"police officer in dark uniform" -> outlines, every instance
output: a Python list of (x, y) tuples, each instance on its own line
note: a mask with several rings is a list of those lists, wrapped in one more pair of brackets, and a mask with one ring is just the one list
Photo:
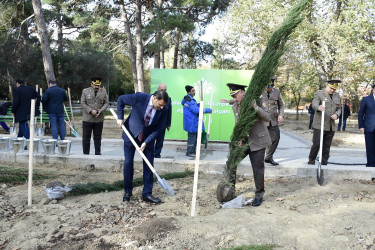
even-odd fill
[[(312, 140), (313, 144), (310, 151), (308, 164), (313, 165), (315, 164), (315, 160), (319, 151), (320, 143), (321, 124), (322, 112), (324, 109), (324, 131), (323, 138), (322, 165), (327, 165), (331, 145), (335, 131), (335, 120), (337, 120), (341, 113), (340, 97), (336, 91), (341, 80), (328, 80), (327, 83), (326, 89), (322, 90), (318, 90), (315, 94), (312, 103), (315, 113), (313, 122), (312, 126), (314, 131), (313, 132), (313, 138)], [(321, 105), (324, 100), (325, 102), (325, 106)]]
[(106, 90), (100, 87), (102, 78), (100, 77), (92, 77), (91, 80), (91, 86), (83, 90), (81, 97), (81, 105), (83, 109), (83, 114), (82, 118), (83, 122), (83, 135), (82, 137), (83, 153), (88, 155), (90, 151), (90, 146), (91, 134), (93, 133), (94, 144), (95, 148), (95, 155), (101, 155), (101, 138), (103, 126), (104, 118), (104, 112), (107, 108), (109, 104), (108, 97)]
[[(269, 115), (262, 107), (258, 107), (256, 103), (254, 103), (254, 109), (257, 111), (258, 119), (254, 124), (249, 133), (248, 139), (250, 143), (250, 147), (247, 151), (247, 155), (249, 155), (253, 171), (254, 180), (256, 188), (255, 194), (255, 198), (251, 206), (258, 206), (262, 203), (264, 192), (264, 159), (266, 146), (267, 147), (271, 145), (271, 140), (267, 128), (267, 124), (271, 120)], [(230, 94), (234, 100), (232, 108), (234, 113), (235, 118), (235, 122), (237, 122), (239, 117), (241, 103), (245, 95), (245, 88), (248, 86), (232, 83), (227, 84), (230, 90)], [(235, 180), (235, 176), (231, 176), (230, 178)]]
[(271, 120), (268, 125), (268, 129), (270, 137), (271, 137), (272, 145), (267, 148), (266, 153), (265, 162), (274, 165), (279, 165), (279, 163), (274, 161), (273, 155), (279, 143), (280, 137), (280, 130), (278, 124), (283, 122), (284, 112), (284, 104), (281, 97), (280, 90), (274, 88), (274, 84), (277, 79), (277, 76), (272, 76), (268, 85), (266, 89), (262, 94), (263, 103), (266, 110), (270, 116)]

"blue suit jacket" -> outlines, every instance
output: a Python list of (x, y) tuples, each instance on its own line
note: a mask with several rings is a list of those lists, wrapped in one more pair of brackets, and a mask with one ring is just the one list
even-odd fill
[[(144, 93), (138, 92), (134, 94), (123, 95), (118, 98), (117, 106), (118, 118), (120, 120), (124, 118), (124, 106), (128, 105), (132, 106), (132, 110), (130, 114), (124, 123), (125, 127), (126, 127), (134, 139), (135, 139), (143, 129), (143, 134), (144, 138), (146, 138), (144, 142), (149, 146), (149, 143), (154, 141), (160, 131), (165, 128), (165, 122), (166, 109), (158, 110), (156, 111), (151, 124), (145, 128), (144, 122), (144, 118), (148, 104), (152, 95)], [(131, 142), (124, 132), (123, 134), (123, 138), (125, 142)], [(151, 145), (155, 145), (152, 142)]]
[(61, 88), (56, 86), (51, 86), (53, 87), (48, 88), (45, 93), (42, 99), (43, 107), (48, 114), (64, 114), (64, 107), (63, 105), (64, 101), (68, 101), (68, 97), (66, 94), (65, 90)]
[(358, 120), (359, 128), (364, 128), (366, 133), (367, 132), (375, 132), (375, 104), (374, 95), (372, 94), (368, 96), (363, 98), (361, 103), (360, 105), (360, 109), (358, 113)]

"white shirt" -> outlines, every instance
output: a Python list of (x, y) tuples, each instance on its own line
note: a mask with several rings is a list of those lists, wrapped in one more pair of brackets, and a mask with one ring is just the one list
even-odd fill
[(148, 125), (147, 126), (151, 125), (155, 114), (156, 112), (156, 110), (153, 105), (152, 100), (152, 95), (150, 99), (150, 100), (146, 109), (146, 111), (144, 115), (144, 121), (146, 118), (147, 114), (151, 108), (152, 110), (153, 108), (151, 115), (150, 121)]

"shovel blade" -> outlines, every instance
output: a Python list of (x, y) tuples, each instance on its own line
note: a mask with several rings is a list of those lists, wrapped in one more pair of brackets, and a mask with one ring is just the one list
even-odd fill
[(174, 191), (167, 181), (163, 178), (164, 179), (158, 179), (158, 183), (167, 194), (172, 197), (174, 196)]

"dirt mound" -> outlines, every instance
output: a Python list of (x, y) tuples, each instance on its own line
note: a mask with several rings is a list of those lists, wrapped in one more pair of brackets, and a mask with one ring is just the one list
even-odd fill
[(172, 231), (176, 231), (178, 229), (176, 225), (175, 224), (176, 220), (173, 218), (154, 218), (149, 220), (145, 221), (137, 227), (134, 228), (132, 232), (132, 237), (136, 240), (142, 245), (144, 245), (147, 243), (151, 243), (155, 241), (155, 240), (159, 240), (165, 237), (168, 233)]

